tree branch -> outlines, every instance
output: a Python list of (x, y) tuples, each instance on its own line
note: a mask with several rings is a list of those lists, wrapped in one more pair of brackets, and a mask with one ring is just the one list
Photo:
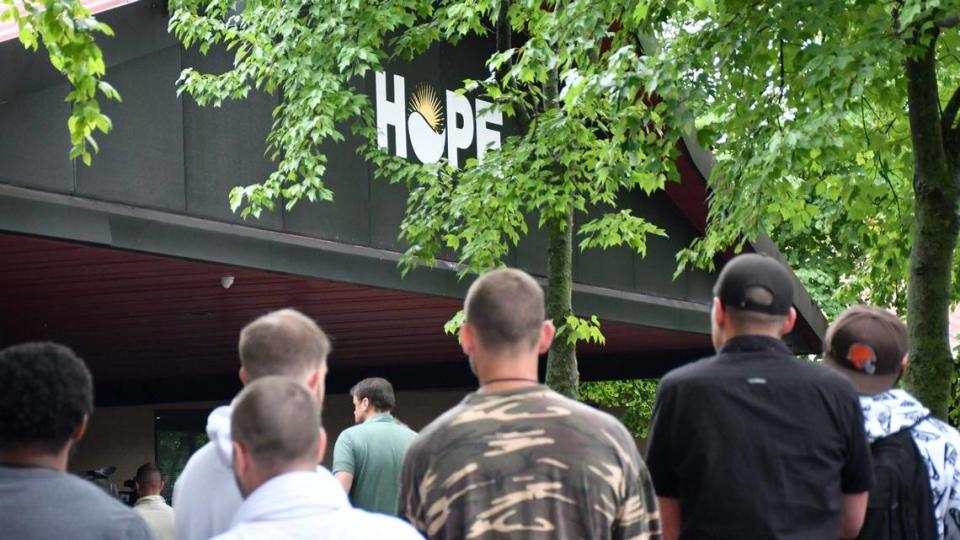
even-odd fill
[(940, 19), (935, 22), (936, 26), (940, 28), (951, 28), (957, 25), (960, 21), (960, 16), (956, 13), (951, 13)]
[(941, 115), (941, 125), (942, 129), (945, 133), (949, 131), (953, 130), (953, 125), (957, 115), (960, 110), (960, 85), (954, 90), (953, 94)]

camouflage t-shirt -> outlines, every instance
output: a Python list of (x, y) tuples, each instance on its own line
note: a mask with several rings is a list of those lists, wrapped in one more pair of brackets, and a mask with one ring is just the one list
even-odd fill
[(538, 385), (497, 393), (471, 393), (462, 402), (426, 427), (407, 452), (402, 474), (398, 513), (431, 539), (504, 539), (508, 538), (551, 539), (660, 539), (659, 517), (650, 476), (628, 431), (614, 418)]

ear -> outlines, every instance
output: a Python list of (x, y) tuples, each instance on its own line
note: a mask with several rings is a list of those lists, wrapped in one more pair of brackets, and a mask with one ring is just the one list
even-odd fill
[(909, 354), (905, 354), (901, 361), (901, 369), (905, 372), (909, 364)]
[(797, 318), (797, 313), (795, 309), (791, 307), (788, 313), (787, 318), (782, 328), (782, 335), (785, 335), (792, 331), (795, 325)]
[(324, 428), (320, 427), (317, 461), (318, 464), (322, 462), (324, 458), (327, 444), (327, 435)]
[(161, 477), (160, 490), (163, 491), (166, 486), (165, 482)]
[(75, 445), (77, 443), (82, 439), (85, 434), (88, 427), (89, 421), (89, 414), (85, 414), (80, 425), (75, 428), (70, 437), (70, 442)]
[(238, 376), (240, 381), (241, 381), (242, 385), (246, 386), (248, 383), (248, 375), (244, 367), (241, 366), (238, 372)]
[(313, 370), (309, 373), (305, 382), (306, 387), (310, 390), (314, 391), (318, 388), (321, 377), (321, 370), (318, 368)]
[(556, 331), (553, 321), (547, 320), (541, 324), (541, 332), (537, 347), (538, 354), (543, 354), (547, 352), (550, 347)]
[(465, 355), (470, 356), (476, 351), (476, 337), (472, 328), (466, 321), (461, 326), (459, 334), (461, 347)]
[(247, 471), (250, 466), (250, 460), (245, 448), (242, 444), (235, 440), (232, 444), (233, 450), (233, 468), (236, 475), (239, 476)]
[(725, 308), (718, 297), (714, 297), (713, 302), (712, 316), (714, 324), (718, 327), (723, 327), (726, 320)]
[(359, 403), (361, 409), (364, 410), (369, 409), (371, 405), (369, 398), (364, 397)]

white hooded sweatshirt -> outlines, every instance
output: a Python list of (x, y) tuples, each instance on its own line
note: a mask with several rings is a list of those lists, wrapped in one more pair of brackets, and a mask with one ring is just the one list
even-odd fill
[(241, 505), (228, 532), (215, 538), (219, 540), (423, 540), (422, 536), (410, 525), (396, 518), (352, 508), (342, 487), (329, 471), (321, 467), (315, 472), (291, 472), (275, 477), (258, 487)]
[(222, 406), (215, 409), (208, 418), (207, 431), (210, 441), (191, 456), (175, 484), (172, 501), (175, 515), (174, 523), (177, 540), (205, 540), (227, 531), (233, 518), (243, 501), (241, 494), (236, 484), (232, 467), (232, 445), (230, 425), (232, 409), (228, 406)]
[(905, 390), (893, 389), (884, 393), (872, 396), (860, 396), (868, 438), (871, 443), (877, 439), (888, 436), (916, 424), (910, 432), (926, 463), (929, 475), (936, 521), (941, 539), (960, 540), (960, 472), (957, 461), (960, 444), (960, 434), (949, 425), (929, 415), (930, 411)]

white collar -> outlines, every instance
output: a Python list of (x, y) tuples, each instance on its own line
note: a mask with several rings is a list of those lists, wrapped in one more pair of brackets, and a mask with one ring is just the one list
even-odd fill
[(157, 505), (155, 504), (165, 505), (166, 502), (163, 496), (158, 494), (159, 495), (154, 495), (144, 496), (137, 499), (135, 506), (146, 505)]
[(325, 468), (318, 466), (317, 472), (301, 471), (282, 474), (269, 480), (260, 486), (242, 503), (234, 517), (231, 527), (247, 522), (290, 519), (351, 508), (348, 498), (339, 482)]

